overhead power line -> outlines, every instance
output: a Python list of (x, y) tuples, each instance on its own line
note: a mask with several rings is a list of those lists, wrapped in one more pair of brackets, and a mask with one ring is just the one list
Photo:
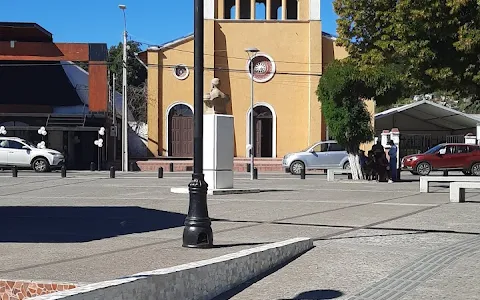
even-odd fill
[[(4, 64), (0, 63), (0, 67), (32, 67), (55, 66), (69, 66), (69, 64), (49, 63), (16, 63)], [(302, 76), (313, 76), (320, 77), (323, 75), (320, 73), (309, 73), (293, 71), (277, 71), (274, 73), (279, 75)], [(236, 73), (248, 73), (247, 69), (237, 69), (217, 67), (205, 67), (204, 70), (209, 71), (229, 72)], [(80, 66), (81, 65), (85, 66), (94, 65), (114, 65), (114, 63), (105, 62), (101, 62), (85, 63), (82, 62), (78, 64), (74, 63), (75, 66)], [(145, 64), (148, 66), (161, 68), (166, 69), (172, 69), (178, 66), (176, 65), (165, 65), (149, 64)], [(193, 70), (194, 66), (184, 66)]]
[[(136, 42), (140, 44), (145, 45), (149, 47), (156, 47), (161, 48), (187, 53), (194, 54), (194, 51), (185, 50), (179, 49), (175, 47), (164, 46), (157, 44), (155, 44), (138, 40), (131, 39), (131, 41)], [(310, 65), (323, 65), (323, 63), (319, 62), (306, 62), (292, 61), (288, 61), (276, 60), (276, 62), (279, 62), (289, 64)], [(226, 58), (233, 59), (242, 60), (244, 61), (248, 59), (247, 57), (239, 57), (227, 55), (223, 55), (207, 53), (204, 53), (204, 55), (222, 58)], [(216, 50), (214, 51), (223, 52), (227, 52), (226, 48), (225, 50)]]

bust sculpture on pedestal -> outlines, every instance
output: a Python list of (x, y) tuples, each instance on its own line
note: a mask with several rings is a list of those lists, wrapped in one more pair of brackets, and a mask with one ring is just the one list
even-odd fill
[(230, 100), (229, 96), (224, 93), (219, 89), (220, 85), (220, 81), (217, 77), (211, 80), (212, 88), (210, 92), (204, 95), (204, 102), (207, 107), (207, 109), (205, 113), (210, 114), (227, 114), (226, 110), (226, 106)]
[(232, 115), (227, 114), (226, 107), (230, 100), (228, 96), (219, 89), (220, 81), (217, 77), (212, 80), (212, 87), (210, 92), (204, 95), (203, 101), (207, 108), (204, 116), (203, 137), (203, 157), (205, 180), (208, 185), (208, 192), (209, 194), (216, 190), (233, 189), (233, 171), (234, 149), (234, 120)]

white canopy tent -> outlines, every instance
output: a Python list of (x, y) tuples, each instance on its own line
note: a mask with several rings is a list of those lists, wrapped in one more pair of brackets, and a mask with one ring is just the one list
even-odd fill
[(473, 115), (466, 114), (448, 107), (426, 100), (424, 100), (394, 108), (375, 114), (375, 131), (377, 135), (386, 129), (398, 128), (401, 134), (420, 134), (451, 135), (464, 135), (468, 133), (476, 134), (477, 126), (480, 122), (480, 118)]
[(440, 143), (449, 142), (456, 142), (465, 143), (465, 135), (470, 133), (474, 135), (480, 134), (480, 118), (474, 115), (469, 115), (448, 107), (427, 100), (423, 100), (402, 106), (393, 108), (379, 113), (375, 115), (375, 134), (379, 138), (383, 130), (390, 130), (393, 128), (398, 128), (400, 133), (400, 142), (399, 149), (401, 158), (405, 155), (423, 152)]

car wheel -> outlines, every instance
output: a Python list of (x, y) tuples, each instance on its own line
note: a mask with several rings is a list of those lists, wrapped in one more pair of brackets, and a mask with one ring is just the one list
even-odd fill
[(418, 175), (418, 173), (414, 171), (410, 171), (411, 174), (414, 175)]
[(37, 158), (33, 161), (32, 165), (35, 172), (46, 172), (48, 171), (50, 167), (48, 162), (46, 159), (42, 158)]
[(300, 175), (301, 171), (301, 169), (304, 169), (305, 167), (304, 163), (301, 161), (294, 161), (290, 166), (290, 171), (292, 175)]
[(476, 163), (472, 165), (471, 170), (471, 174), (475, 176), (480, 176), (480, 163)]
[(348, 161), (344, 163), (343, 168), (343, 169), (348, 170), (350, 170), (351, 169), (350, 164)]
[(431, 171), (431, 167), (429, 163), (427, 162), (422, 162), (418, 164), (416, 168), (416, 173), (421, 176), (427, 176)]

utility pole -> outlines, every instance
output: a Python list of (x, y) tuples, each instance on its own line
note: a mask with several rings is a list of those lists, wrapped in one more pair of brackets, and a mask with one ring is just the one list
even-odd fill
[(116, 92), (115, 88), (116, 82), (116, 75), (117, 74), (113, 73), (112, 92), (112, 111), (113, 121), (113, 125), (115, 129), (115, 135), (113, 143), (114, 147), (113, 154), (113, 161), (116, 161), (117, 157), (117, 144), (118, 134), (117, 119), (116, 108), (115, 104), (116, 96), (115, 98)]
[(127, 117), (128, 119), (127, 82), (127, 40), (126, 17), (125, 13), (126, 5), (119, 5), (119, 8), (123, 11), (124, 17), (123, 47), (123, 69), (122, 73), (123, 77), (122, 90), (123, 98), (122, 121), (122, 172), (128, 172), (128, 167), (129, 163), (128, 158), (128, 122)]
[[(251, 79), (251, 95), (250, 101), (251, 99), (250, 108), (250, 137), (249, 141), (250, 145), (250, 174), (251, 180), (255, 180), (254, 173), (254, 135), (254, 83), (255, 69), (254, 60), (256, 56), (259, 51), (260, 50), (256, 48), (253, 47), (245, 49), (249, 57), (250, 62), (249, 63), (249, 67)], [(253, 54), (253, 56), (250, 55)]]

